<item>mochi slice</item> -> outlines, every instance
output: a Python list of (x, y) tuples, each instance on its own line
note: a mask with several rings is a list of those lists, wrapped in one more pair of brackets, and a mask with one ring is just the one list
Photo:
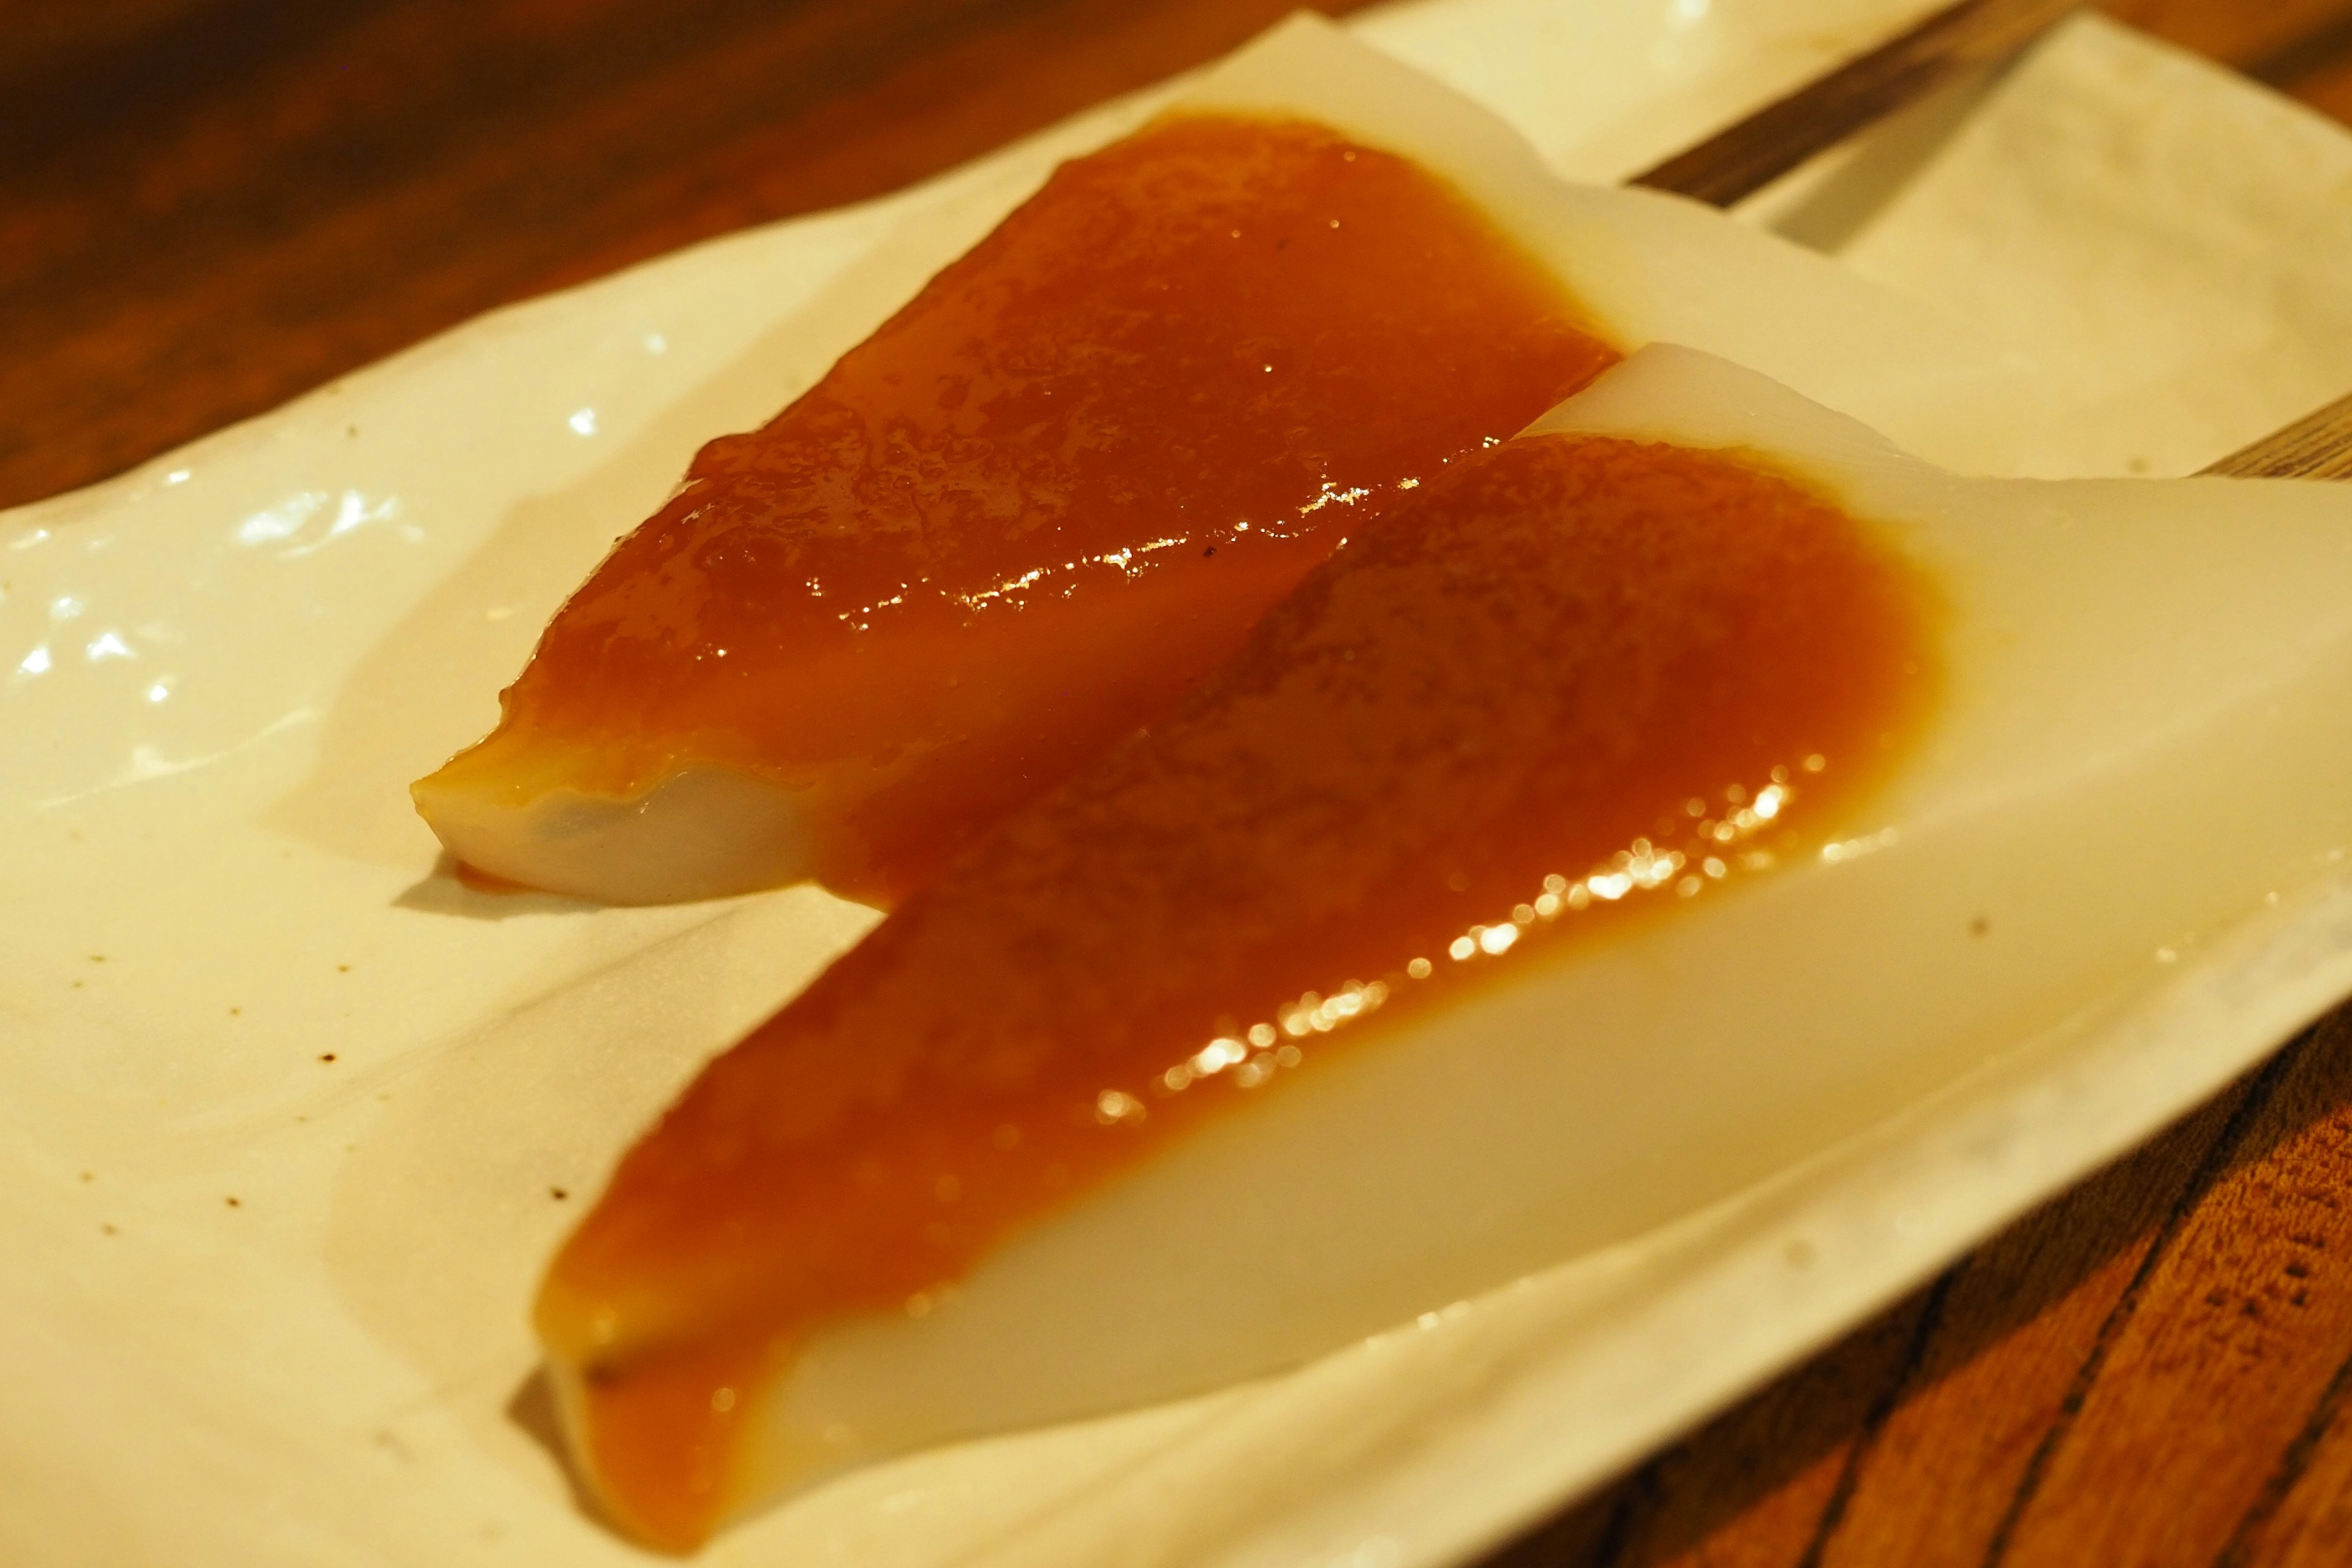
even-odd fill
[(1692, 350), (1654, 346), (1350, 538), (1178, 712), (1006, 819), (783, 1010), (711, 1067), (632, 1152), (548, 1272), (536, 1320), (579, 1468), (624, 1529), (672, 1550), (840, 1468), (928, 1444), (1167, 1399), (1277, 1370), (1734, 1193), (1986, 1059), (2124, 994), (2179, 944), (2323, 876), (2352, 831), (2352, 490), (2299, 480), (2031, 481), (1955, 478), (1764, 377)]
[(808, 879), (885, 906), (920, 884), (982, 828), (1174, 704), (1336, 542), (1465, 454), (1504, 437), (1634, 346), (1658, 337), (1691, 342), (1749, 362), (1939, 458), (1999, 462), (1984, 410), (2026, 405), (2006, 359), (1953, 351), (1949, 327), (1719, 213), (1646, 192), (1576, 189), (1550, 179), (1528, 146), (1484, 111), (1317, 20), (1294, 18), (1209, 74), (1134, 135), (1071, 163), (762, 430), (706, 446), (677, 494), (617, 548), (557, 616), (503, 703), (499, 729), (413, 788), (418, 809), (460, 862), (509, 882), (625, 904), (711, 897)]

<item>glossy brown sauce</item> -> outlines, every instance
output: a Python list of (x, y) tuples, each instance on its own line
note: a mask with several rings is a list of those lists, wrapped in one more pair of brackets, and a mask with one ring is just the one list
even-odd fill
[(1190, 116), (1163, 121), (1070, 164), (767, 426), (704, 447), (681, 492), (622, 543), (560, 612), (505, 701), (499, 731), (446, 768), (523, 804), (553, 786), (629, 799), (688, 762), (741, 769), (792, 787), (818, 830), (817, 876), (838, 890), (887, 903), (912, 888), (984, 826), (1176, 703), (1334, 543), (1465, 453), (1509, 436), (1618, 359), (1555, 280), (1444, 183), (1406, 160), (1304, 123)]
[(607, 1193), (551, 1267), (538, 1327), (557, 1361), (588, 1369), (582, 1422), (589, 1466), (625, 1524), (658, 1544), (690, 1546), (730, 1507), (735, 1434), (806, 1336), (852, 1313), (895, 1312), (1194, 1126), (1314, 1073), (1320, 1060), (1458, 990), (1607, 932), (1633, 916), (1728, 896), (1722, 886), (1825, 837), (1918, 723), (1937, 688), (1930, 595), (1878, 533), (1790, 480), (1734, 457), (1593, 437), (1521, 439), (1467, 461), (1354, 538), (1266, 618), (1244, 648), (1161, 726), (1119, 743), (1053, 795), (1013, 814), (704, 1076), (622, 1163)]

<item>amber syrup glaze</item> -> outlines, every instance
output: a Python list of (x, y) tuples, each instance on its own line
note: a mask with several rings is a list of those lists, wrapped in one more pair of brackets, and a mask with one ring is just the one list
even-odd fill
[(1118, 744), (1052, 795), (1012, 815), (782, 1011), (711, 1066), (635, 1151), (550, 1271), (537, 1321), (554, 1358), (584, 1373), (577, 1411), (586, 1468), (628, 1527), (659, 1544), (691, 1545), (733, 1506), (739, 1435), (809, 1334), (857, 1313), (893, 1312), (966, 1274), (1013, 1235), (1115, 1178), (1208, 1117), (1231, 1114), (1467, 985), (1549, 959), (1639, 915), (1699, 907), (1832, 829), (1916, 728), (1938, 685), (1932, 593), (1879, 531), (1750, 458), (1598, 437), (1520, 439), (1468, 461), (1352, 538), (1166, 723)]
[(444, 771), (526, 802), (551, 786), (627, 799), (695, 763), (741, 770), (793, 788), (816, 828), (816, 875), (838, 890), (887, 904), (912, 889), (982, 827), (1177, 702), (1333, 544), (1462, 454), (1510, 435), (1618, 359), (1557, 281), (1446, 184), (1407, 160), (1300, 122), (1191, 115), (1166, 120), (1069, 164), (771, 424), (703, 447), (681, 492), (622, 543), (556, 616), (505, 702), (500, 729)]

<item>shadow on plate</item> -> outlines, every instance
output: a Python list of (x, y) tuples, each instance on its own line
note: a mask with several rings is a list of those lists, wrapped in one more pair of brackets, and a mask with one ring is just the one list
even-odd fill
[(537, 1368), (516, 1387), (503, 1408), (508, 1421), (549, 1454), (563, 1479), (574, 1510), (601, 1527), (610, 1528), (609, 1522), (574, 1464), (563, 1436), (551, 1384), (543, 1367)]
[(1973, 69), (1852, 142), (1850, 154), (1816, 182), (1778, 203), (1769, 195), (1761, 198), (1773, 208), (1766, 226), (1788, 240), (1834, 256), (1873, 225), (1922, 174), (1973, 118), (1980, 105), (2013, 67), (2013, 62)]
[(393, 901), (395, 906), (425, 912), (483, 921), (502, 921), (519, 915), (590, 910), (604, 907), (590, 901), (530, 889), (487, 889), (468, 886), (460, 877), (456, 859), (444, 851), (429, 875), (402, 891)]

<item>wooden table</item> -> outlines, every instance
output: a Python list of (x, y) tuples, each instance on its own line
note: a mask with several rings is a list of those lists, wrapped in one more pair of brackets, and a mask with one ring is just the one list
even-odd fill
[[(0, 506), (90, 482), (493, 307), (734, 228), (883, 192), (1230, 47), (1287, 10), (1291, 0), (0, 0)], [(1654, 1564), (2352, 1564), (2352, 1011), (2347, 1009), (2131, 1158), (2029, 1217), (1847, 1339), (1493, 1558), (1489, 1568), (1645, 1568)], [(2116, 0), (2111, 11), (2352, 119), (2352, 0)]]

